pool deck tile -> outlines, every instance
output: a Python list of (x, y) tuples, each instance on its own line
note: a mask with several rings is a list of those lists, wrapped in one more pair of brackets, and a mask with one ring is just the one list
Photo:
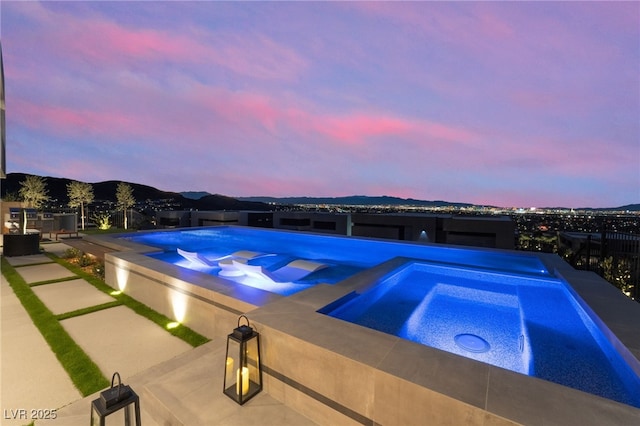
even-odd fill
[(78, 279), (74, 280), (66, 281), (31, 287), (41, 301), (56, 315), (74, 311), (80, 309), (103, 304), (114, 301), (115, 299), (97, 289), (83, 279)]
[(485, 407), (490, 367), (489, 365), (432, 348), (425, 349), (423, 345), (398, 339), (397, 343), (378, 367), (382, 371), (426, 387), (432, 390), (449, 396), (479, 408)]
[(495, 426), (517, 426), (517, 423), (496, 416), (471, 405), (461, 404), (453, 398), (438, 393), (424, 387), (411, 387), (412, 398), (406, 398), (405, 389), (408, 385), (396, 377), (382, 372), (377, 372), (376, 386), (375, 391), (378, 403), (376, 409), (376, 424), (387, 425), (413, 425), (417, 426), (423, 424), (446, 425), (472, 425)]
[(610, 400), (599, 398), (601, 404), (594, 405), (586, 404), (582, 397), (583, 393), (546, 381), (534, 378), (529, 379), (526, 386), (522, 386), (522, 382), (516, 373), (502, 369), (496, 369), (491, 371), (490, 384), (487, 395), (487, 409), (495, 413), (523, 423), (529, 425), (629, 425), (638, 424), (640, 410), (627, 405), (620, 404)]

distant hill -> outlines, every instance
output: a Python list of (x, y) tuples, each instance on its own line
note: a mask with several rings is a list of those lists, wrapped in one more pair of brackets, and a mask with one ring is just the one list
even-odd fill
[[(269, 206), (261, 202), (243, 201), (230, 197), (209, 194), (198, 199), (187, 198), (179, 193), (163, 191), (153, 187), (129, 182), (125, 182), (132, 186), (134, 198), (138, 201), (151, 200), (170, 200), (186, 209), (209, 210), (254, 210), (263, 211), (270, 210)], [(67, 186), (72, 180), (64, 178), (44, 177), (46, 184), (46, 188), (50, 198), (58, 201), (65, 206), (68, 202)], [(116, 189), (120, 181), (106, 181), (92, 184), (95, 200), (116, 202)], [(18, 194), (20, 187), (20, 182), (24, 181), (27, 175), (22, 173), (9, 173), (0, 188), (0, 195), (4, 198), (6, 194)]]
[[(572, 210), (587, 211), (640, 211), (640, 204), (630, 204), (625, 206), (615, 207), (599, 208), (585, 207), (575, 208)], [(544, 207), (539, 209), (548, 210), (571, 210), (570, 208), (564, 207)]]
[(187, 191), (185, 192), (180, 192), (180, 194), (184, 197), (189, 199), (198, 200), (202, 198), (203, 197), (211, 195), (210, 193), (202, 191)]
[[(630, 211), (640, 211), (640, 204), (631, 204), (623, 206), (622, 206), (613, 210)], [(606, 210), (604, 209), (597, 209), (600, 210)], [(612, 209), (606, 209), (608, 210), (612, 210)]]
[(371, 196), (353, 195), (355, 196), (337, 197), (287, 197), (283, 198), (265, 197), (240, 197), (239, 200), (250, 201), (256, 201), (265, 203), (288, 204), (317, 204), (340, 205), (359, 205), (366, 206), (383, 205), (406, 206), (436, 207), (443, 206), (470, 207), (474, 204), (439, 201), (429, 201), (413, 199), (411, 198), (407, 199), (389, 196)]

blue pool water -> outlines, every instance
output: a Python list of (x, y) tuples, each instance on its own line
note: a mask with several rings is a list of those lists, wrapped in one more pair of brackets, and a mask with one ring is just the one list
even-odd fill
[(537, 377), (634, 406), (640, 407), (640, 379), (607, 340), (571, 295), (564, 281), (556, 278), (526, 276), (417, 262), (411, 262), (392, 273), (361, 294), (353, 293), (319, 311), (328, 315), (443, 350), (524, 374)]
[(457, 265), (471, 266), (485, 270), (503, 270), (538, 276), (549, 276), (549, 273), (537, 257), (524, 254), (512, 254), (480, 249), (476, 250), (452, 248), (362, 239), (234, 227), (213, 227), (188, 230), (153, 232), (121, 237), (125, 239), (161, 249), (162, 253), (154, 253), (149, 256), (177, 265), (215, 275), (221, 273), (219, 268), (208, 268), (189, 262), (177, 253), (176, 248), (198, 253), (209, 259), (214, 259), (242, 250), (247, 250), (271, 254), (272, 256), (251, 260), (250, 264), (262, 266), (269, 270), (275, 270), (298, 258), (324, 263), (329, 266), (295, 282), (274, 284), (244, 277), (234, 279), (238, 284), (248, 285), (283, 295), (290, 295), (308, 288), (318, 283), (336, 283), (358, 272), (399, 256)]

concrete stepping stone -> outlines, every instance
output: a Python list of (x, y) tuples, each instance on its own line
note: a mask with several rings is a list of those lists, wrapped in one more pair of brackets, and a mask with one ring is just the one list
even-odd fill
[(54, 263), (50, 258), (43, 254), (37, 254), (35, 255), (20, 256), (10, 257), (6, 257), (6, 259), (10, 265), (15, 266), (19, 266), (36, 264), (41, 263)]
[(114, 298), (97, 289), (86, 281), (82, 279), (73, 280), (31, 287), (41, 301), (56, 315), (73, 311), (114, 301)]
[(165, 361), (191, 349), (191, 345), (172, 335), (161, 327), (136, 313), (126, 306), (119, 306), (61, 321), (62, 325), (72, 338), (98, 366), (105, 376), (110, 378), (115, 371), (119, 372), (123, 381), (129, 377), (157, 364)]
[(62, 266), (56, 263), (30, 266), (24, 266), (16, 269), (16, 270), (28, 284), (44, 281), (67, 278), (75, 276), (74, 273)]

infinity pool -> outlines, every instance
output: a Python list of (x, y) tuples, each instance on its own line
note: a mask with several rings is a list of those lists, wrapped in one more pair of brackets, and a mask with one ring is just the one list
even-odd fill
[(398, 256), (429, 260), (445, 264), (469, 266), (487, 270), (508, 271), (537, 276), (551, 276), (538, 257), (528, 255), (479, 249), (475, 250), (429, 246), (421, 244), (401, 243), (364, 239), (339, 237), (311, 234), (231, 227), (216, 227), (192, 230), (154, 232), (121, 238), (161, 249), (161, 253), (153, 253), (148, 256), (173, 264), (217, 276), (222, 274), (222, 268), (187, 260), (177, 252), (179, 248), (209, 259), (221, 259), (239, 251), (252, 251), (269, 255), (249, 260), (248, 264), (262, 267), (268, 271), (277, 271), (291, 262), (300, 259), (321, 263), (325, 267), (292, 282), (273, 282), (245, 275), (223, 277), (240, 284), (251, 286), (282, 295), (291, 295), (320, 283), (333, 284), (364, 270)]

